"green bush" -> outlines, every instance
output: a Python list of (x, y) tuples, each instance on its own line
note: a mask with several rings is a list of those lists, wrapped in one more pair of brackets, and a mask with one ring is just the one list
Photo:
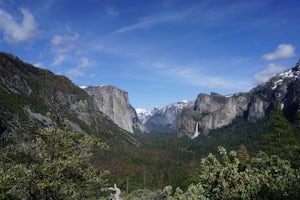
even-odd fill
[(232, 151), (228, 154), (225, 148), (219, 147), (219, 151), (221, 158), (219, 161), (214, 155), (210, 154), (205, 158), (202, 159), (197, 173), (197, 181), (189, 186), (187, 190), (184, 192), (178, 187), (174, 192), (171, 186), (165, 187), (164, 192), (169, 200), (177, 199), (180, 200), (187, 199), (295, 199), (300, 198), (300, 174), (299, 169), (293, 169), (288, 161), (280, 159), (278, 156), (269, 156), (263, 152), (261, 152), (255, 157), (250, 159), (249, 163), (245, 166), (241, 167), (241, 163), (235, 151)]
[(99, 199), (106, 195), (101, 190), (106, 184), (106, 176), (108, 172), (102, 172), (96, 169), (90, 164), (89, 159), (92, 154), (93, 148), (106, 148), (106, 145), (93, 136), (87, 135), (80, 135), (71, 131), (67, 128), (63, 130), (59, 129), (43, 128), (39, 132), (36, 138), (27, 144), (16, 144), (7, 146), (1, 150), (0, 159), (0, 199), (95, 199)]

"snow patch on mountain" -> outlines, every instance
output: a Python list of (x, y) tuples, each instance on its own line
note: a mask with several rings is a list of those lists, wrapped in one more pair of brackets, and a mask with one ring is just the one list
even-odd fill
[(282, 85), (285, 79), (290, 79), (294, 80), (299, 78), (300, 76), (299, 66), (297, 67), (296, 67), (292, 69), (290, 69), (278, 74), (269, 81), (273, 82), (273, 85), (272, 90), (275, 90), (278, 86)]
[(137, 108), (135, 109), (139, 120), (143, 125), (153, 114), (152, 113), (152, 111), (142, 108)]

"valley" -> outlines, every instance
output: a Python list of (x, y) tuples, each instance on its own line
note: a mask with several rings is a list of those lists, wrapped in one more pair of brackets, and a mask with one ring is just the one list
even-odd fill
[[(73, 148), (75, 144), (81, 145), (78, 139), (92, 136), (106, 144), (108, 148), (93, 147), (91, 155), (84, 159), (88, 164), (84, 163), (82, 169), (90, 170), (89, 165), (102, 172), (109, 170), (106, 182), (102, 187), (108, 187), (116, 183), (117, 187), (121, 189), (124, 198), (133, 199), (134, 195), (138, 196), (137, 190), (152, 199), (171, 199), (177, 195), (175, 190), (166, 192), (169, 186), (188, 191), (193, 184), (198, 184), (199, 178), (199, 169), (209, 165), (200, 164), (211, 155), (216, 155), (217, 159), (223, 159), (223, 154), (218, 155), (222, 150), (221, 146), (230, 151), (236, 151), (241, 163), (236, 165), (242, 172), (247, 167), (256, 169), (259, 165), (252, 164), (262, 149), (270, 156), (274, 154), (291, 162), (292, 173), (298, 173), (293, 169), (298, 169), (300, 155), (299, 151), (300, 91), (300, 66), (299, 62), (292, 68), (273, 77), (263, 84), (257, 86), (247, 93), (238, 93), (227, 97), (216, 93), (198, 95), (195, 101), (185, 101), (172, 103), (160, 109), (156, 107), (152, 112), (141, 109), (134, 110), (128, 99), (129, 94), (111, 85), (106, 85), (78, 87), (66, 77), (55, 74), (48, 70), (37, 68), (20, 60), (17, 56), (2, 52), (0, 56), (0, 147), (3, 154), (1, 160), (7, 160), (6, 149), (21, 146), (30, 147), (34, 141), (42, 141), (47, 136), (39, 136), (44, 128), (49, 128), (50, 133), (75, 134)], [(15, 163), (3, 162), (0, 169), (3, 176), (9, 171), (10, 165), (38, 166), (40, 155), (28, 155), (20, 150), (23, 155), (29, 156), (28, 160), (24, 160), (17, 155)], [(11, 193), (12, 180), (6, 177), (0, 180), (1, 198), (21, 198), (21, 194)], [(47, 186), (40, 186), (38, 182), (35, 195), (40, 197), (50, 191), (58, 195), (60, 191), (50, 183), (43, 183)], [(279, 136), (267, 135), (283, 127), (284, 131)], [(64, 146), (67, 142), (62, 134), (60, 142), (62, 146), (60, 151), (64, 152)], [(254, 197), (259, 194), (261, 188), (246, 194)], [(32, 152), (39, 152), (44, 146), (38, 146)], [(245, 164), (241, 152), (245, 153), (248, 157)], [(281, 190), (267, 190), (272, 195)], [(299, 184), (294, 184), (295, 189), (300, 189)], [(288, 193), (294, 197), (299, 193)], [(275, 142), (280, 138), (280, 146)], [(274, 167), (282, 167), (274, 162)], [(199, 134), (195, 136), (196, 127)], [(287, 152), (281, 155), (277, 152)], [(91, 194), (96, 191), (91, 188)], [(16, 179), (23, 177), (16, 175)], [(231, 157), (232, 162), (236, 159)]]

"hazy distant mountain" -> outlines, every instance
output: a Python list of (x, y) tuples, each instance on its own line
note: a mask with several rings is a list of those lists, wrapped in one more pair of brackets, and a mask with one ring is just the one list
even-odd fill
[(173, 103), (164, 107), (160, 109), (158, 108), (154, 108), (151, 112), (147, 112), (148, 115), (143, 115), (147, 117), (145, 117), (143, 123), (144, 126), (146, 131), (151, 132), (162, 132), (160, 133), (167, 132), (172, 132), (176, 131), (178, 122), (178, 119), (181, 112), (184, 108), (188, 108), (192, 107), (194, 103), (189, 101), (180, 101), (182, 102)]
[(152, 111), (145, 109), (141, 108), (137, 108), (135, 109), (139, 120), (142, 124), (146, 124), (144, 123), (153, 115)]

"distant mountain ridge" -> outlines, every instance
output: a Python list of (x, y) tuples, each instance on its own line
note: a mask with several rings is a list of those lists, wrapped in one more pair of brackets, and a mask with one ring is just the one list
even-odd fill
[(184, 101), (170, 104), (160, 109), (159, 108), (155, 108), (148, 114), (144, 120), (144, 123), (143, 123), (145, 131), (150, 132), (162, 132), (160, 133), (167, 132), (175, 132), (177, 128), (178, 119), (181, 112), (184, 108), (188, 108), (193, 106), (194, 103), (190, 101)]
[(153, 114), (152, 111), (153, 113), (154, 109), (153, 110), (149, 110), (141, 108), (137, 108), (135, 109), (139, 120), (143, 125)]

